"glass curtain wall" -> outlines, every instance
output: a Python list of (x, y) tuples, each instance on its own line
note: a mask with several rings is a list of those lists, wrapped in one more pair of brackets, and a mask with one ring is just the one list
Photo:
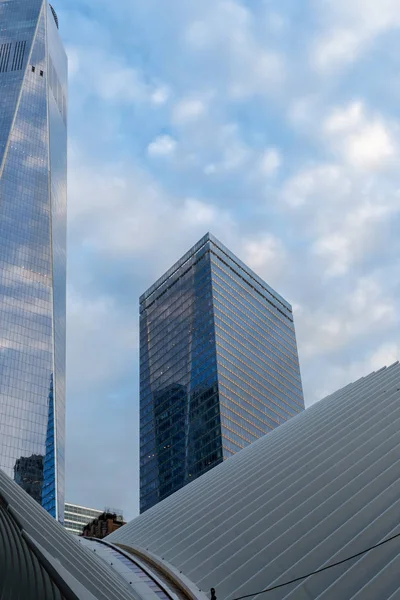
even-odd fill
[(140, 428), (141, 432), (140, 495), (141, 513), (303, 409), (304, 404), (292, 311), (290, 305), (212, 236), (208, 234), (140, 298)]
[(65, 340), (66, 200), (66, 135), (67, 60), (59, 36), (54, 12), (43, 0), (0, 0), (0, 322), (0, 467), (36, 498), (55, 517), (62, 521), (64, 501)]

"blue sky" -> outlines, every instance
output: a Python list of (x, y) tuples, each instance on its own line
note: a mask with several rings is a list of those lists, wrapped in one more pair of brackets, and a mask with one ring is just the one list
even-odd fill
[(307, 406), (352, 380), (399, 358), (400, 221), (399, 132), (400, 13), (398, 0), (166, 0), (57, 0), (56, 7), (70, 63), (69, 108), (69, 194), (67, 500), (88, 505), (121, 507), (129, 518), (138, 513), (138, 296), (208, 230), (212, 232), (294, 305), (301, 367)]

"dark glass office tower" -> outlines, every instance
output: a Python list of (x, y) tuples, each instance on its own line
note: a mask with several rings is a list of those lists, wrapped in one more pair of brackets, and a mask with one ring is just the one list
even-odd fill
[(207, 234), (140, 298), (140, 427), (141, 431), (140, 478), (140, 509), (144, 511), (304, 409), (304, 403), (292, 310), (289, 304), (237, 258), (212, 235)]
[(66, 103), (67, 93), (67, 59), (59, 37), (57, 16), (53, 8), (42, 0), (0, 0), (0, 466), (46, 508), (50, 514), (62, 521), (64, 502), (65, 342), (66, 234), (66, 171), (67, 149)]

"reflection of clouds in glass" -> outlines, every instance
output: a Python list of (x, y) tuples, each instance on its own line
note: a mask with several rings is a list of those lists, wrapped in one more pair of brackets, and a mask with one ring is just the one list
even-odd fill
[[(9, 287), (13, 284), (23, 285), (27, 287), (30, 286), (34, 287), (34, 283), (40, 283), (46, 285), (51, 285), (51, 278), (44, 274), (22, 266), (3, 264), (0, 273), (0, 284)], [(32, 299), (35, 300), (34, 288), (26, 292), (30, 291), (32, 294)], [(22, 255), (24, 248), (20, 248), (20, 255)], [(29, 250), (29, 248), (25, 248), (25, 250)]]
[(27, 156), (24, 160), (24, 166), (28, 168), (36, 169), (40, 169), (47, 168), (47, 161), (39, 157), (35, 156)]
[[(33, 48), (29, 63), (35, 66), (35, 72), (28, 68), (17, 84), (19, 90), (24, 76), (20, 96), (5, 85), (4, 92), (10, 105), (10, 114), (6, 115), (7, 123), (0, 114), (0, 130), (5, 131), (8, 138), (7, 153), (0, 176), (0, 407), (2, 434), (0, 438), (0, 465), (11, 477), (17, 460), (27, 461), (34, 456), (45, 456), (49, 414), (49, 390), (50, 374), (54, 371), (56, 393), (54, 398), (58, 437), (57, 457), (61, 464), (53, 469), (53, 479), (57, 476), (59, 497), (57, 501), (61, 516), (63, 511), (64, 473), (63, 456), (64, 452), (65, 306), (65, 263), (65, 244), (61, 240), (65, 227), (66, 131), (60, 115), (61, 131), (57, 126), (48, 103), (50, 98), (46, 67), (49, 54), (54, 53), (57, 58), (56, 62), (66, 81), (66, 60), (51, 13), (46, 27), (47, 6), (37, 2), (34, 7), (25, 2), (2, 5), (2, 31), (0, 35), (13, 35), (14, 27), (25, 29), (27, 44)], [(39, 23), (35, 22), (33, 12), (37, 7)], [(54, 503), (50, 512), (56, 516)], [(53, 151), (56, 145), (58, 154)]]

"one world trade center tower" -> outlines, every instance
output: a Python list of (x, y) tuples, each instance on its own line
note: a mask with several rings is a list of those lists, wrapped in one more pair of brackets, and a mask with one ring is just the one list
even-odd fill
[(16, 481), (58, 520), (63, 521), (64, 493), (65, 405), (66, 201), (67, 138), (67, 60), (59, 35), (56, 11), (44, 0), (0, 0), (0, 468)]

